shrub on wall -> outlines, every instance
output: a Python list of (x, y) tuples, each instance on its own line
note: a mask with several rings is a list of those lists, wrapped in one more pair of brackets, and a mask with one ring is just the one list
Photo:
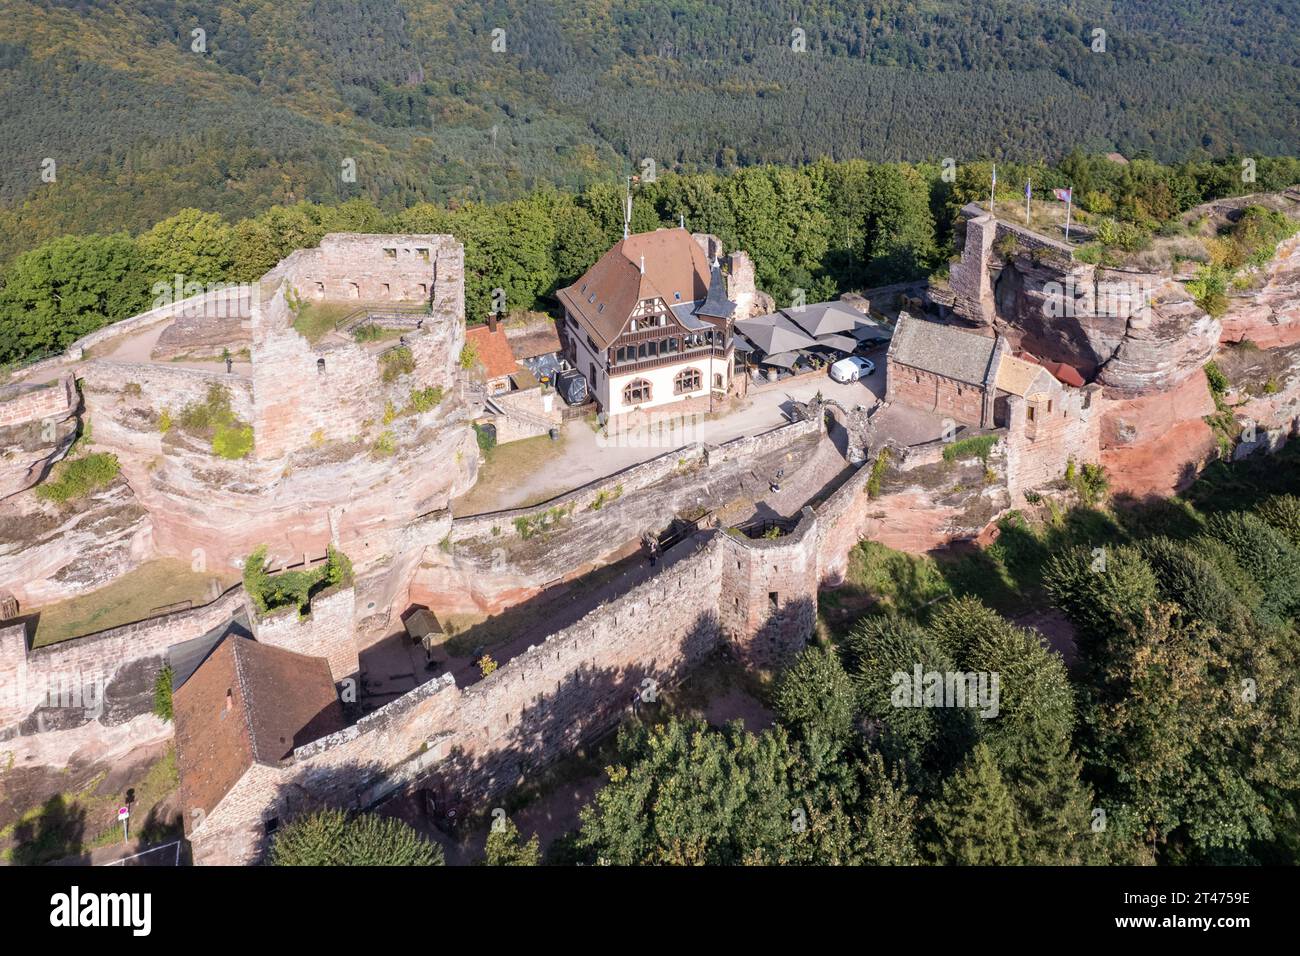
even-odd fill
[(430, 387), (425, 389), (411, 390), (407, 410), (414, 413), (423, 413), (431, 410), (441, 403), (443, 396), (443, 390), (439, 387)]
[(381, 374), (382, 380), (386, 385), (392, 382), (402, 375), (411, 373), (415, 367), (414, 355), (407, 346), (400, 346), (384, 353), (380, 358)]
[(164, 665), (155, 679), (152, 713), (164, 720), (170, 722), (173, 718), (173, 680), (174, 672), (170, 665)]
[[(239, 420), (233, 410), (230, 392), (222, 383), (210, 383), (204, 400), (187, 405), (179, 414), (178, 419), (181, 428), (189, 433), (210, 439), (213, 453), (223, 458), (234, 460), (241, 459), (250, 454), (254, 446), (254, 436), (252, 427)], [(170, 424), (170, 414), (164, 412)]]
[(57, 478), (40, 485), (36, 490), (37, 496), (45, 500), (62, 503), (83, 497), (93, 491), (110, 483), (118, 475), (119, 465), (117, 457), (109, 453), (94, 453), (78, 459), (63, 462), (56, 468)]
[(272, 576), (266, 569), (266, 546), (260, 546), (245, 559), (243, 575), (244, 588), (258, 611), (264, 614), (289, 606), (297, 606), (301, 615), (309, 614), (311, 598), (325, 588), (348, 583), (352, 578), (352, 565), (350, 559), (341, 551), (331, 546), (327, 549), (327, 561), (314, 569), (287, 571)]
[(217, 427), (212, 440), (212, 449), (215, 454), (222, 458), (234, 460), (245, 458), (252, 452), (254, 443), (253, 430), (251, 426), (228, 426), (223, 425)]

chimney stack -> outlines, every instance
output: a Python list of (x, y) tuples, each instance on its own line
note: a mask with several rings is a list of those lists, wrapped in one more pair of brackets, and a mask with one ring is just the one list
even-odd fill
[(497, 325), (497, 315), (494, 311), (489, 313), (488, 322), (489, 333), (494, 335)]

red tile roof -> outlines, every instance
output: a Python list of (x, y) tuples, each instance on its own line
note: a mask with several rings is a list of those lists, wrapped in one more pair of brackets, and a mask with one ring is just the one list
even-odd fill
[(516, 359), (503, 326), (498, 325), (493, 332), (486, 324), (466, 330), (466, 344), (472, 344), (476, 351), (478, 362), (483, 366), (489, 379), (495, 379), (513, 374), (517, 367)]
[[(615, 244), (573, 285), (558, 291), (558, 298), (580, 322), (601, 348), (607, 347), (621, 333), (638, 301), (659, 297), (669, 306), (703, 300), (709, 290), (710, 268), (703, 249), (685, 229), (675, 228), (631, 235)], [(640, 270), (644, 257), (644, 273)]]
[(296, 748), (344, 727), (346, 723), (326, 659), (302, 655), (232, 634), (224, 639), (182, 686), (175, 691), (173, 703), (178, 772), (187, 828), (199, 822), (191, 813), (195, 808), (209, 814), (255, 762), (275, 766)]

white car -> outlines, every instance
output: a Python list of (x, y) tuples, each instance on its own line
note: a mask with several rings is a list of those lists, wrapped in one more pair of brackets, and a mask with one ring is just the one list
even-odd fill
[(856, 382), (860, 377), (871, 375), (875, 370), (875, 365), (871, 360), (855, 356), (851, 356), (835, 362), (830, 366), (829, 373), (831, 378), (837, 382), (846, 383)]

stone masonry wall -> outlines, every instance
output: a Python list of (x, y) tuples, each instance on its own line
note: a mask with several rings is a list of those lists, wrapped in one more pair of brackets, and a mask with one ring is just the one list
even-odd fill
[(76, 405), (76, 393), (70, 377), (65, 375), (62, 379), (40, 386), (17, 385), (0, 388), (0, 428), (49, 418), (62, 417)]
[(938, 414), (950, 416), (959, 423), (979, 426), (984, 408), (984, 390), (978, 386), (962, 383), (931, 372), (906, 366), (890, 360), (888, 370), (889, 401), (897, 401), (906, 406), (933, 411)]
[[(411, 390), (438, 386), (449, 391), (455, 383), (459, 356), (464, 343), (463, 248), (449, 236), (369, 236), (336, 234), (324, 237), (318, 249), (295, 251), (262, 279), (252, 315), (255, 455), (275, 459), (315, 441), (347, 440), (363, 432), (367, 424), (381, 420), (389, 403), (400, 409), (406, 404)], [(299, 299), (428, 302), (433, 312), (404, 337), (414, 360), (414, 371), (384, 383), (381, 349), (366, 346), (339, 335), (330, 335), (314, 346), (292, 328), (293, 317), (288, 298), (290, 292)]]
[[(111, 698), (115, 679), (125, 670), (142, 661), (161, 659), (171, 644), (196, 637), (226, 621), (242, 607), (245, 599), (242, 588), (236, 588), (209, 604), (156, 617), (82, 637), (28, 650), (25, 624), (21, 623), (0, 627), (0, 737), (35, 732), (35, 727), (19, 729), (18, 724), (45, 701), (48, 689), (79, 687), (92, 682), (103, 685)], [(78, 712), (62, 716), (58, 721), (63, 726), (83, 723), (89, 718)], [(147, 686), (148, 704), (152, 703), (152, 678), (158, 667), (154, 667)], [(100, 719), (107, 724), (119, 715), (106, 712)]]
[(251, 421), (253, 413), (252, 382), (248, 378), (219, 371), (208, 371), (158, 363), (128, 363), (97, 360), (84, 363), (79, 372), (86, 401), (87, 413), (93, 416), (96, 411), (106, 411), (124, 402), (143, 405), (159, 412), (166, 408), (175, 417), (186, 406), (205, 402), (213, 384), (224, 387), (229, 392), (233, 413), (244, 422)]
[(324, 657), (328, 662), (335, 683), (358, 674), (359, 663), (355, 632), (355, 589), (350, 586), (323, 592), (312, 597), (309, 614), (300, 617), (297, 607), (284, 608), (267, 615), (253, 614), (251, 620), (253, 634), (258, 641), (301, 654)]
[(1049, 411), (1043, 402), (1036, 407), (1034, 421), (1028, 419), (1029, 403), (1017, 396), (1008, 396), (1009, 422), (1006, 436), (1008, 487), (1014, 506), (1023, 503), (1025, 492), (1038, 488), (1063, 476), (1072, 458), (1077, 466), (1101, 461), (1100, 441), (1102, 415), (1100, 387), (1093, 385), (1081, 390), (1058, 385), (1049, 392), (1052, 404)]

